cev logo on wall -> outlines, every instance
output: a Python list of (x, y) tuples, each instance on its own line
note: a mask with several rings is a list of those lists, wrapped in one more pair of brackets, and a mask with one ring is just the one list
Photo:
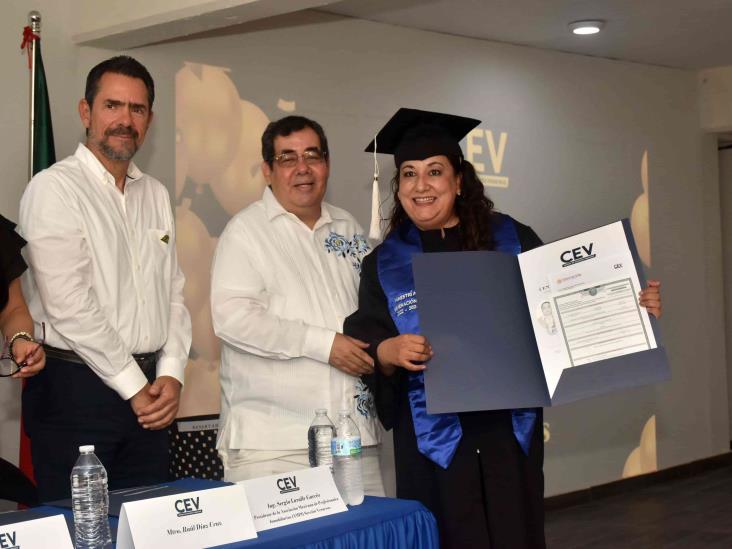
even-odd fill
[(508, 136), (506, 132), (499, 133), (497, 141), (493, 131), (488, 129), (474, 128), (466, 137), (466, 159), (473, 164), (479, 178), (485, 187), (509, 188), (509, 178), (501, 174)]

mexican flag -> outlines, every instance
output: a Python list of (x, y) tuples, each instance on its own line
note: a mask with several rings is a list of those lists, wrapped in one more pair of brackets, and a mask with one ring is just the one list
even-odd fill
[[(41, 53), (41, 43), (40, 36), (34, 33), (30, 27), (26, 26), (23, 31), (23, 41), (21, 45), (21, 50), (27, 48), (29, 53), (29, 69), (33, 70), (31, 55), (35, 58), (35, 68), (33, 76), (34, 94), (32, 122), (33, 132), (32, 155), (32, 176), (56, 162), (56, 158), (47, 83)], [(19, 467), (28, 478), (34, 479), (30, 440), (26, 434), (21, 415), (20, 436)]]
[(35, 60), (33, 121), (33, 147), (32, 176), (56, 162), (55, 150), (47, 84), (41, 53), (41, 37), (31, 32), (30, 27), (26, 27), (24, 31), (24, 46), (28, 40), (34, 41), (33, 54)]

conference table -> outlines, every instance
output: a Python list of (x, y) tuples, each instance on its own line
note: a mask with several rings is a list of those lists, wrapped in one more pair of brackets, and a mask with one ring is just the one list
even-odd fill
[[(318, 549), (354, 549), (358, 548), (391, 549), (439, 549), (439, 541), (436, 522), (432, 514), (418, 501), (366, 496), (362, 505), (348, 507), (348, 511), (259, 532), (256, 539), (215, 546), (219, 549), (272, 549), (295, 548)], [(224, 482), (198, 479), (181, 479), (166, 484), (187, 491), (195, 491), (229, 484)], [(62, 513), (72, 533), (74, 528), (71, 508), (49, 505), (44, 505), (30, 510), (29, 514), (45, 516)], [(114, 539), (117, 527), (118, 516), (109, 516)]]

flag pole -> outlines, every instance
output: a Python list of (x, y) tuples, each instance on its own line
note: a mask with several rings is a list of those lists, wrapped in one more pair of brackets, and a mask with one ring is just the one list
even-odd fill
[[(29, 147), (28, 170), (28, 180), (32, 179), (33, 173), (34, 145), (35, 99), (35, 84), (36, 66), (35, 41), (31, 40), (28, 44), (30, 58), (31, 62), (30, 73), (29, 108)], [(41, 14), (37, 11), (33, 10), (28, 13), (28, 23), (33, 33), (40, 36), (41, 24)]]

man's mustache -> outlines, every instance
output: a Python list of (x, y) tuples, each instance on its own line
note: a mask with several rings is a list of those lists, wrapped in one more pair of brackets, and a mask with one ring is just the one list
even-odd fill
[(120, 136), (131, 137), (135, 139), (139, 138), (139, 133), (132, 127), (119, 126), (112, 129), (105, 130), (105, 136)]

